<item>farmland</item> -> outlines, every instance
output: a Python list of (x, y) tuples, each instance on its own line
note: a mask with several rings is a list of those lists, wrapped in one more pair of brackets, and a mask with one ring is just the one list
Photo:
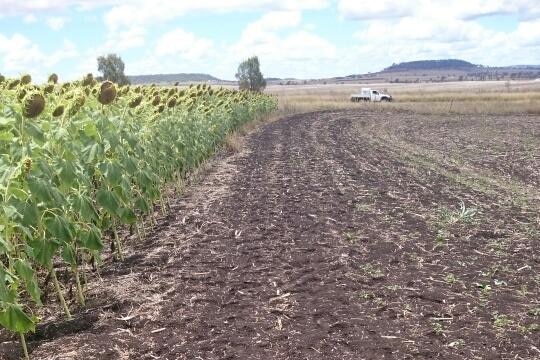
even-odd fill
[[(393, 88), (403, 101), (390, 104), (361, 104), (353, 107), (345, 100), (349, 89), (334, 87), (268, 89), (279, 96), (281, 114), (297, 112), (260, 126), (244, 139), (244, 145), (235, 153), (224, 150), (182, 180), (182, 193), (168, 193), (170, 210), (162, 214), (158, 197), (152, 226), (144, 240), (126, 226), (117, 228), (123, 243), (123, 261), (114, 261), (114, 252), (103, 250), (103, 264), (95, 271), (89, 268), (84, 307), (79, 305), (69, 268), (59, 274), (73, 318), (66, 319), (49, 283), (47, 310), (40, 313), (42, 321), (28, 337), (30, 356), (37, 359), (271, 359), (432, 359), (532, 359), (540, 357), (540, 289), (538, 243), (540, 228), (540, 117), (536, 111), (538, 90), (531, 81), (509, 93), (502, 82), (497, 89), (474, 89), (471, 100), (462, 97), (463, 89)], [(0, 354), (11, 360), (21, 356), (18, 337), (3, 331), (0, 336)], [(311, 112), (319, 106), (330, 110)]]

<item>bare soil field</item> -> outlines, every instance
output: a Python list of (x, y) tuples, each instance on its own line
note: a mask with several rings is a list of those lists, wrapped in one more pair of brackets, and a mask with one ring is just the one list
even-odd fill
[[(106, 262), (90, 279), (87, 308), (74, 311), (75, 320), (47, 319), (28, 340), (32, 359), (207, 359), (540, 359), (540, 115), (423, 115), (391, 110), (374, 112), (358, 108), (294, 115), (264, 125), (248, 136), (242, 152), (217, 156), (183, 194), (172, 201), (170, 215), (161, 218), (152, 236), (126, 251), (125, 263)], [(0, 359), (18, 360), (20, 354), (17, 339), (0, 332)]]

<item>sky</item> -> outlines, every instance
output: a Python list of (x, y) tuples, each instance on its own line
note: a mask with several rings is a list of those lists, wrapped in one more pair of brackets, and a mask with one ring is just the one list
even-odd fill
[(321, 78), (378, 71), (394, 63), (417, 60), (455, 58), (490, 66), (525, 64), (540, 64), (540, 0), (369, 0), (153, 0), (0, 0), (0, 74), (15, 77), (28, 72), (36, 81), (42, 81), (53, 71), (64, 80), (77, 79), (90, 72), (97, 74), (97, 56), (114, 52), (122, 57), (128, 75), (190, 72), (211, 74), (222, 79), (233, 79), (239, 63), (253, 54), (259, 57), (263, 74), (267, 77)]

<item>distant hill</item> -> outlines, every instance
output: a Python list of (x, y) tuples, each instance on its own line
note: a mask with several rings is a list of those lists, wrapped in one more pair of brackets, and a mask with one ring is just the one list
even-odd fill
[(469, 62), (463, 60), (453, 59), (443, 59), (441, 60), (425, 60), (406, 62), (391, 65), (391, 66), (384, 69), (383, 72), (394, 72), (422, 70), (463, 70), (468, 71), (484, 67), (482, 66), (473, 64)]
[(328, 79), (320, 79), (316, 81), (319, 83), (374, 83), (387, 82), (394, 83), (403, 82), (407, 83), (430, 82), (465, 81), (513, 80), (518, 80), (535, 79), (540, 78), (540, 65), (520, 65), (496, 67), (473, 64), (467, 61), (456, 59), (442, 59), (440, 60), (424, 60), (405, 62), (397, 64), (393, 64), (379, 72), (364, 74), (356, 74)]
[(177, 74), (166, 74), (144, 75), (140, 75), (128, 76), (128, 78), (132, 84), (149, 84), (153, 83), (158, 84), (163, 83), (172, 84), (176, 82), (182, 83), (203, 82), (225, 82), (217, 78), (208, 74), (196, 73), (179, 73)]

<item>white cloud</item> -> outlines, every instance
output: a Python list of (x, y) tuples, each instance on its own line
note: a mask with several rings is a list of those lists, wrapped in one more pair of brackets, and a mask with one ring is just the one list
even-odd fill
[(66, 22), (66, 19), (61, 17), (48, 17), (46, 21), (47, 25), (53, 30), (56, 31), (61, 30), (64, 26)]
[(255, 10), (266, 11), (279, 11), (281, 10), (290, 11), (310, 9), (321, 9), (327, 7), (331, 1), (327, 0), (299, 0), (295, 1), (283, 0), (261, 0), (257, 1), (249, 0), (231, 0), (227, 1), (215, 0), (181, 1), (169, 0), (156, 0), (151, 2), (145, 1), (136, 1), (119, 5), (112, 8), (105, 16), (105, 21), (109, 28), (114, 30), (121, 27), (130, 27), (133, 23), (140, 24), (145, 24), (168, 21), (191, 12), (201, 11), (212, 12), (251, 11)]
[(474, 63), (493, 66), (499, 66), (520, 63), (538, 63), (538, 55), (540, 48), (540, 20), (521, 21), (516, 30), (508, 32), (485, 28), (475, 21), (448, 18), (443, 22), (438, 19), (433, 19), (418, 17), (404, 17), (399, 19), (374, 20), (368, 21), (365, 29), (354, 34), (357, 44), (351, 50), (355, 57), (359, 59), (363, 68), (372, 71), (380, 70), (394, 62), (429, 59), (458, 58), (470, 61)]
[(303, 27), (301, 13), (297, 11), (278, 11), (265, 14), (256, 21), (246, 26), (238, 42), (231, 47), (228, 64), (234, 68), (240, 61), (255, 54), (260, 57), (262, 70), (265, 75), (285, 77), (290, 76), (305, 76), (316, 67), (327, 68), (330, 62), (336, 59), (337, 53), (336, 47), (329, 41), (309, 30)]
[(119, 4), (128, 2), (130, 0), (27, 0), (23, 1), (17, 0), (0, 0), (0, 15), (14, 15), (25, 14), (29, 12), (36, 12), (61, 10), (73, 7), (78, 9), (87, 10), (102, 6)]
[(360, 3), (354, 0), (339, 0), (338, 7), (341, 15), (348, 19), (360, 20), (390, 18), (397, 18), (409, 16), (414, 16), (423, 18), (452, 19), (472, 19), (484, 16), (495, 15), (515, 15), (522, 19), (530, 19), (540, 17), (540, 2), (537, 0), (454, 0), (450, 1), (446, 0), (404, 0), (400, 1), (380, 0)]
[(0, 33), (0, 56), (2, 60), (1, 66), (6, 75), (15, 76), (19, 73), (28, 72), (43, 77), (46, 71), (50, 71), (60, 62), (67, 59), (76, 57), (78, 54), (74, 44), (66, 40), (60, 48), (48, 54), (44, 53), (39, 46), (26, 37), (20, 34), (15, 34), (8, 38)]
[(129, 28), (115, 31), (107, 32), (107, 38), (104, 45), (101, 50), (104, 51), (123, 51), (129, 49), (141, 47), (145, 45), (146, 29), (143, 27), (138, 26), (134, 26)]
[(364, 1), (360, 3), (356, 0), (341, 0), (338, 4), (338, 9), (343, 16), (350, 19), (359, 20), (385, 18), (396, 17), (400, 17), (412, 14), (414, 6), (406, 1), (399, 1), (399, 2), (388, 0)]
[(27, 24), (35, 23), (37, 20), (36, 16), (33, 14), (28, 14), (23, 17), (23, 22)]
[(157, 40), (155, 48), (155, 54), (158, 56), (167, 56), (174, 55), (184, 59), (193, 60), (197, 60), (210, 57), (215, 54), (213, 53), (213, 42), (207, 39), (198, 37), (194, 34), (178, 28), (165, 34)]

